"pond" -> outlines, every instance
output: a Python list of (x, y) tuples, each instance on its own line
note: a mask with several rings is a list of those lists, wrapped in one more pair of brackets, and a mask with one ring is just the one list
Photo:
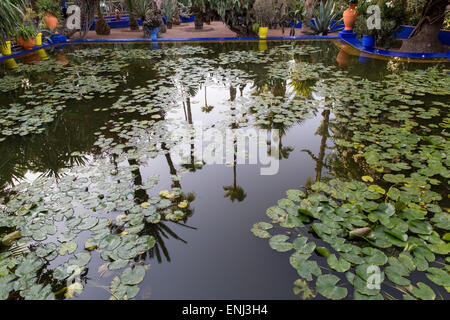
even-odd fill
[(450, 299), (449, 258), (450, 225), (448, 189), (449, 167), (449, 108), (450, 80), (448, 64), (428, 64), (364, 59), (345, 53), (332, 41), (305, 41), (301, 42), (168, 43), (150, 44), (70, 45), (28, 55), (15, 62), (0, 64), (0, 238), (0, 299), (414, 299)]

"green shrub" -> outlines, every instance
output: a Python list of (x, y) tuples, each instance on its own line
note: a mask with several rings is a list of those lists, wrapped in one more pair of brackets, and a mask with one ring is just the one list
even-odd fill
[(24, 26), (22, 25), (16, 32), (16, 37), (18, 38), (22, 37), (25, 41), (29, 40), (30, 38), (34, 38), (37, 36), (38, 32), (37, 30), (30, 26)]
[(39, 0), (36, 2), (36, 6), (40, 12), (38, 13), (42, 16), (46, 13), (50, 13), (55, 16), (59, 18), (61, 10), (58, 2), (54, 0)]

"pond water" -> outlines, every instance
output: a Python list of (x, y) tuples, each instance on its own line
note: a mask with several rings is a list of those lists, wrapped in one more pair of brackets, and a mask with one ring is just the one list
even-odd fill
[[(0, 299), (70, 298), (79, 299), (133, 298), (138, 299), (366, 299), (449, 298), (448, 254), (449, 248), (448, 182), (450, 161), (448, 147), (450, 78), (447, 64), (424, 64), (364, 59), (344, 53), (336, 43), (325, 41), (285, 43), (265, 42), (137, 45), (70, 45), (23, 57), (15, 70), (9, 69), (15, 62), (0, 65), (0, 211), (0, 235), (4, 239), (0, 252)], [(252, 163), (252, 139), (239, 150), (237, 138), (225, 136), (229, 132), (258, 136), (258, 161)], [(361, 282), (371, 275), (363, 267), (371, 266), (381, 269), (381, 289), (365, 289)], [(223, 137), (187, 140), (198, 128)], [(261, 173), (271, 165), (275, 170), (269, 174)], [(18, 233), (16, 241), (4, 241)], [(349, 234), (357, 228), (363, 235)]]

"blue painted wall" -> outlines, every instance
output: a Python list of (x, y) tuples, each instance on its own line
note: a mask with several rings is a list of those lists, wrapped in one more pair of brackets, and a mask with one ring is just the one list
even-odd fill
[[(397, 39), (408, 39), (410, 35), (414, 28), (415, 27), (409, 26), (402, 26), (396, 34)], [(439, 35), (439, 39), (442, 43), (446, 45), (450, 45), (450, 31), (444, 30), (442, 30)]]

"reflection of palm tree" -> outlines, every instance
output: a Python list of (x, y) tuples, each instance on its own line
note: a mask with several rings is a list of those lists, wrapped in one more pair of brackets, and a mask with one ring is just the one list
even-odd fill
[(309, 150), (301, 150), (304, 152), (308, 153), (313, 159), (316, 163), (315, 174), (315, 182), (320, 181), (322, 176), (322, 167), (326, 166), (325, 161), (326, 142), (329, 136), (329, 121), (330, 111), (325, 109), (322, 113), (323, 119), (320, 125), (315, 134), (322, 136), (321, 140), (320, 149), (318, 157), (315, 157), (313, 153)]
[(237, 157), (236, 152), (237, 154), (236, 140), (234, 140), (234, 151), (233, 172), (233, 185), (227, 186), (223, 186), (224, 191), (226, 191), (224, 197), (229, 198), (233, 203), (236, 199), (238, 202), (242, 202), (245, 199), (247, 195), (244, 190), (241, 186), (237, 185)]
[(205, 105), (206, 106), (202, 107), (202, 111), (206, 113), (207, 113), (211, 112), (214, 108), (213, 106), (209, 106), (207, 102), (207, 87), (205, 83)]
[(296, 93), (298, 95), (304, 97), (309, 97), (313, 91), (312, 87), (314, 86), (317, 81), (316, 79), (296, 80), (292, 79), (289, 83), (289, 85), (294, 88), (293, 89)]
[[(237, 184), (237, 141), (235, 137), (233, 140), (233, 158), (234, 156), (233, 163), (233, 185), (227, 186), (223, 186), (224, 191), (226, 191), (224, 197), (229, 197), (233, 203), (236, 199), (239, 202), (243, 201), (247, 195), (242, 187)], [(238, 127), (236, 122), (235, 108), (233, 104), (230, 109), (232, 110), (232, 117), (230, 125), (231, 129), (235, 129)], [(234, 101), (236, 97), (236, 88), (230, 85), (230, 101)]]

